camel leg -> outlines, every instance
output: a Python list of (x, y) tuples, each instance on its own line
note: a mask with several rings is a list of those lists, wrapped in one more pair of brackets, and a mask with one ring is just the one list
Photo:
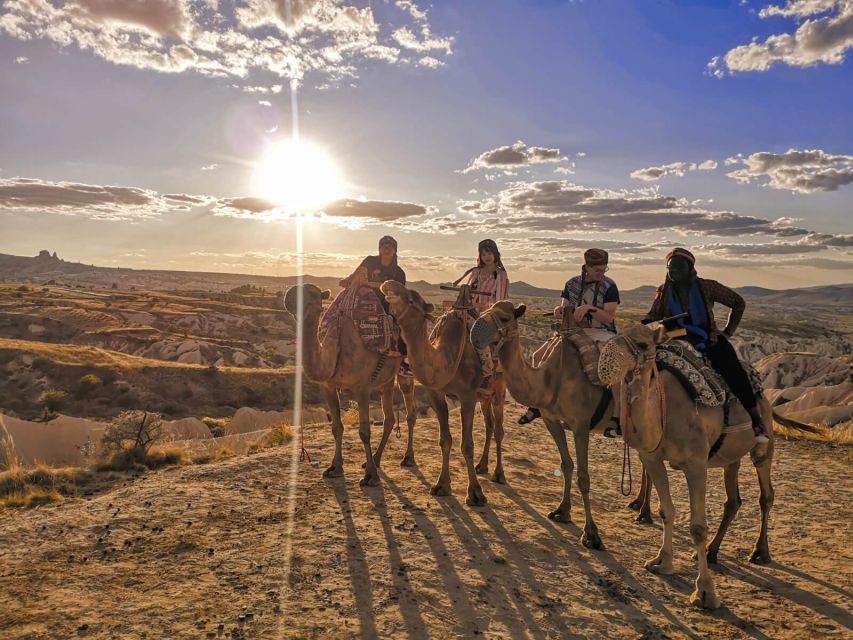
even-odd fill
[(637, 510), (638, 514), (635, 521), (642, 524), (652, 524), (651, 507), (651, 494), (652, 484), (644, 467), (643, 467), (641, 483), (640, 489), (636, 497), (628, 506), (631, 510)]
[(449, 459), (452, 443), (452, 438), (449, 423), (449, 415), (447, 403), (444, 395), (433, 390), (428, 390), (428, 395), (430, 403), (437, 416), (440, 427), (440, 445), (442, 453), (442, 467), (439, 478), (436, 484), (431, 488), (430, 493), (437, 496), (447, 496), (452, 495), (450, 474), (449, 469)]
[(709, 564), (716, 564), (720, 546), (729, 526), (734, 519), (742, 503), (739, 492), (738, 475), (741, 462), (739, 459), (724, 467), (724, 480), (727, 499), (724, 505), (724, 509), (723, 516), (715, 536), (707, 548), (707, 560)]
[(374, 461), (370, 442), (371, 438), (371, 422), (369, 412), (370, 391), (366, 389), (358, 390), (357, 396), (357, 400), (359, 412), (359, 436), (364, 448), (366, 457), (365, 470), (365, 474), (360, 483), (361, 486), (377, 486), (380, 482), (377, 466)]
[(396, 419), (394, 408), (394, 384), (393, 381), (381, 389), (381, 403), (383, 411), (383, 433), (379, 444), (376, 451), (373, 456), (376, 467), (380, 467), (382, 455), (395, 425)]
[(473, 458), (474, 453), (473, 430), (473, 422), (476, 405), (476, 397), (460, 398), (461, 404), (462, 440), (461, 451), (465, 461), (468, 474), (468, 486), (466, 502), (469, 506), (485, 506), (486, 498), (483, 492), (476, 473)]
[(571, 523), (571, 481), (574, 465), (568, 451), (568, 447), (564, 429), (560, 421), (542, 417), (558, 449), (561, 460), (561, 472), (563, 476), (564, 484), (563, 496), (560, 505), (553, 511), (548, 514), (548, 518), (555, 521), (567, 523)]
[(660, 514), (664, 527), (662, 545), (656, 557), (646, 562), (644, 566), (647, 570), (664, 575), (674, 574), (672, 542), (675, 510), (671, 497), (667, 473), (662, 459), (642, 459), (643, 463), (653, 485), (658, 494), (660, 503)]
[(690, 503), (690, 533), (697, 557), (698, 567), (698, 576), (696, 580), (696, 588), (690, 598), (691, 604), (708, 609), (715, 609), (720, 607), (720, 600), (716, 593), (713, 578), (708, 566), (706, 550), (708, 528), (707, 527), (706, 504), (707, 465), (692, 463), (685, 467), (684, 473), (687, 480)]
[(402, 377), (398, 379), (399, 388), (404, 398), (406, 413), (406, 419), (408, 430), (408, 439), (406, 452), (400, 466), (408, 467), (412, 467), (416, 466), (413, 444), (414, 434), (414, 428), (416, 420), (416, 410), (414, 390), (414, 380), (409, 377)]
[(588, 548), (599, 549), (604, 549), (604, 545), (598, 532), (597, 526), (593, 519), (589, 495), (590, 483), (588, 465), (589, 427), (579, 427), (573, 432), (577, 461), (578, 486), (581, 492), (584, 506), (585, 516), (584, 532), (581, 537), (581, 543)]
[(322, 390), (328, 408), (331, 414), (331, 426), (333, 435), (335, 442), (335, 451), (331, 465), (323, 472), (323, 477), (339, 477), (343, 475), (342, 444), (342, 438), (344, 429), (341, 417), (340, 399), (338, 394), (338, 390), (334, 387), (323, 385)]
[(751, 453), (752, 459), (757, 473), (760, 486), (760, 493), (759, 502), (761, 510), (761, 525), (758, 539), (750, 558), (750, 562), (761, 564), (767, 564), (772, 561), (768, 541), (768, 534), (769, 514), (774, 502), (775, 493), (771, 480), (771, 469), (773, 449), (772, 440), (766, 454), (761, 456)]
[(495, 470), (490, 479), (494, 482), (500, 484), (505, 484), (506, 480), (502, 463), (502, 444), (504, 436), (504, 415), (505, 383), (501, 380), (496, 383), (495, 392), (491, 400), (491, 406), (494, 423), (494, 433), (496, 448), (496, 465)]
[(483, 450), (480, 459), (475, 468), (476, 473), (482, 475), (488, 474), (489, 460), (489, 451), (494, 430), (494, 419), (491, 407), (490, 398), (482, 398), (479, 402), (483, 416), (485, 428), (485, 438)]

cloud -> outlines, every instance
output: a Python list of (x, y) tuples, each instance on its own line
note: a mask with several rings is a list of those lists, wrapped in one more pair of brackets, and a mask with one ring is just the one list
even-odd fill
[(853, 155), (831, 155), (822, 150), (802, 150), (790, 149), (784, 153), (758, 152), (746, 156), (740, 155), (726, 159), (726, 166), (741, 165), (746, 167), (729, 172), (727, 176), (743, 184), (749, 184), (755, 182), (774, 189), (789, 190), (796, 193), (806, 194), (818, 192), (836, 191), (841, 187), (853, 182)]
[(129, 220), (157, 217), (167, 212), (187, 210), (191, 206), (208, 204), (212, 199), (203, 197), (174, 194), (163, 196), (153, 191), (134, 187), (92, 185), (72, 182), (54, 182), (24, 178), (0, 179), (0, 210), (30, 212), (42, 211), (65, 215), (79, 215), (101, 220)]
[(203, 171), (212, 171), (216, 170), (221, 167), (220, 166), (220, 165), (216, 163), (212, 163), (212, 164), (205, 165), (201, 167), (202, 172)]
[(466, 173), (477, 170), (497, 167), (504, 169), (529, 166), (535, 164), (557, 162), (567, 160), (558, 148), (530, 147), (521, 141), (514, 144), (500, 147), (485, 152), (473, 160), (469, 166), (461, 172)]
[(722, 56), (716, 56), (708, 63), (707, 72), (721, 79), (727, 74), (750, 71), (757, 72), (766, 71), (776, 63), (797, 67), (810, 67), (819, 63), (832, 64), (842, 64), (849, 49), (853, 48), (853, 0), (789, 0), (784, 6), (770, 5), (763, 8), (759, 14), (762, 18), (777, 17), (807, 19), (799, 25), (795, 32), (772, 35), (763, 41), (755, 40), (748, 44), (735, 47)]
[[(321, 218), (339, 219), (345, 223), (345, 219), (358, 219), (351, 226), (361, 227), (366, 223), (391, 222), (404, 218), (427, 215), (432, 209), (423, 205), (396, 201), (388, 201), (341, 199), (324, 206), (315, 214)], [(223, 198), (216, 203), (215, 211), (217, 215), (264, 220), (273, 220), (293, 217), (293, 215), (283, 211), (273, 202), (257, 197)]]
[(15, 59), (16, 64), (21, 64), (21, 65), (30, 63), (29, 62), (29, 58), (24, 56), (20, 56)]
[(445, 216), (400, 223), (404, 227), (429, 233), (455, 234), (464, 231), (475, 232), (494, 226), (511, 233), (547, 232), (557, 234), (583, 232), (673, 232), (685, 235), (720, 236), (766, 235), (784, 238), (808, 235), (810, 230), (796, 226), (788, 217), (772, 220), (725, 211), (711, 211), (685, 199), (661, 194), (653, 188), (617, 191), (585, 187), (565, 181), (514, 182), (493, 196), (475, 200), (461, 201), (458, 205), (459, 216)]
[(278, 80), (269, 87), (255, 83), (237, 86), (248, 92), (275, 93), (282, 89), (281, 77), (299, 81), (309, 74), (317, 74), (334, 80), (357, 76), (357, 66), (373, 60), (396, 64), (402, 62), (401, 53), (408, 50), (423, 54), (421, 66), (437, 68), (452, 51), (453, 39), (433, 35), (426, 14), (413, 3), (397, 6), (393, 27), (378, 23), (371, 7), (344, 0), (240, 0), (228, 3), (195, 3), (190, 0), (75, 0), (58, 4), (45, 0), (7, 0), (0, 11), (0, 32), (22, 40), (47, 39), (63, 48), (76, 47), (116, 64), (170, 73), (193, 71), (208, 76), (246, 78), (257, 73), (273, 74)]
[(633, 171), (630, 175), (631, 178), (647, 181), (655, 181), (667, 176), (675, 176), (682, 177), (687, 172), (700, 170), (701, 171), (713, 170), (717, 168), (717, 163), (713, 160), (707, 160), (698, 164), (686, 162), (676, 162), (665, 165), (649, 167)]

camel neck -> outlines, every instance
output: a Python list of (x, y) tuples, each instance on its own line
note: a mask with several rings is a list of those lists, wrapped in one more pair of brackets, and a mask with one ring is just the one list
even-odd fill
[(319, 342), (318, 332), (320, 313), (307, 309), (303, 315), (303, 333), (302, 337), (303, 355), (303, 369), (308, 377), (313, 380), (321, 380), (329, 377), (331, 373), (321, 371), (319, 353), (320, 355), (321, 346)]
[(514, 331), (506, 340), (499, 352), (499, 358), (506, 374), (507, 386), (511, 394), (516, 401), (529, 406), (542, 407), (554, 401), (553, 387), (556, 383), (543, 366), (535, 367), (528, 363), (523, 354), (518, 333)]
[(398, 320), (403, 336), (408, 348), (408, 354), (410, 365), (417, 379), (427, 387), (436, 381), (438, 372), (444, 369), (440, 361), (441, 351), (433, 347), (429, 339), (426, 318), (416, 313), (409, 313), (402, 316), (398, 316)]

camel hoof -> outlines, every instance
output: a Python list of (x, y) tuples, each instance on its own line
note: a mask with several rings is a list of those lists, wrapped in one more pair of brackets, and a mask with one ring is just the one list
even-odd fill
[(690, 595), (690, 604), (696, 607), (711, 610), (715, 610), (721, 606), (721, 602), (719, 598), (716, 594), (713, 589), (697, 589)]
[(467, 496), (466, 503), (468, 506), (477, 507), (486, 506), (487, 500), (481, 488), (477, 487), (477, 488), (468, 490), (468, 494)]
[(763, 550), (755, 549), (752, 553), (749, 560), (751, 563), (765, 565), (769, 564), (773, 561), (768, 550)]
[(332, 465), (323, 472), (322, 477), (327, 478), (334, 478), (343, 476), (343, 469)]
[(448, 496), (452, 495), (452, 491), (450, 485), (436, 484), (430, 490), (430, 494), (436, 496)]
[(635, 519), (635, 522), (641, 524), (653, 524), (653, 520), (650, 514), (641, 512)]
[(488, 463), (483, 463), (481, 462), (475, 466), (475, 473), (478, 475), (487, 475), (489, 470), (488, 467)]
[(407, 454), (402, 460), (400, 464), (401, 467), (415, 467), (416, 465), (415, 458), (413, 454)]
[(491, 482), (499, 484), (506, 484), (506, 480), (505, 475), (503, 471), (495, 471), (490, 478)]
[(548, 516), (549, 519), (556, 522), (567, 523), (569, 524), (572, 523), (570, 512), (558, 509), (549, 513)]
[(585, 531), (582, 535), (580, 541), (583, 546), (591, 549), (600, 550), (604, 550), (604, 545), (597, 531), (593, 531), (589, 532)]
[(675, 573), (675, 570), (671, 560), (666, 562), (659, 556), (658, 556), (644, 564), (644, 568), (652, 573), (663, 575), (671, 575)]
[(642, 501), (638, 499), (631, 501), (627, 506), (628, 509), (635, 511), (640, 511), (640, 510), (642, 506)]
[(366, 474), (359, 482), (360, 486), (367, 486), (372, 487), (379, 486), (380, 482), (378, 475)]

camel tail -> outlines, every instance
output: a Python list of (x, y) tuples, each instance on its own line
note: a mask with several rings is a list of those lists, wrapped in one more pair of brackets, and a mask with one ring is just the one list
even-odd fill
[(782, 426), (794, 431), (805, 432), (815, 434), (819, 434), (823, 432), (822, 428), (817, 426), (804, 423), (782, 416), (775, 411), (772, 411), (772, 416), (774, 421)]

